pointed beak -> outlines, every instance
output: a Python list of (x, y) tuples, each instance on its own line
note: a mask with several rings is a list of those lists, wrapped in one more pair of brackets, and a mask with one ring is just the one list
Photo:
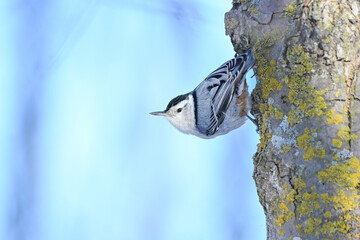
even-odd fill
[(166, 114), (166, 112), (164, 111), (159, 111), (155, 112), (151, 112), (150, 114), (160, 116), (165, 116)]

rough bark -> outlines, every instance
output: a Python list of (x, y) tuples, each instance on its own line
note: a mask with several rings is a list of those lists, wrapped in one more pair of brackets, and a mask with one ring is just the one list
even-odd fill
[(252, 112), (260, 122), (260, 141), (257, 152), (254, 157), (254, 176), (260, 201), (266, 214), (268, 239), (360, 239), (360, 200), (359, 187), (360, 167), (359, 163), (360, 151), (360, 84), (360, 0), (312, 0), (302, 1), (280, 0), (234, 0), (232, 9), (225, 16), (226, 34), (230, 36), (236, 52), (240, 52), (249, 47), (253, 47), (255, 51), (257, 79), (257, 86), (252, 94), (253, 102)]

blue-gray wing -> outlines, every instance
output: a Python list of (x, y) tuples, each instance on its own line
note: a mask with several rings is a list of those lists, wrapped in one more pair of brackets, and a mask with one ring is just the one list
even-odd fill
[(226, 113), (233, 98), (240, 80), (241, 81), (244, 75), (249, 69), (244, 69), (245, 60), (246, 62), (248, 56), (244, 55), (239, 55), (220, 66), (220, 67), (211, 73), (205, 80), (208, 84), (207, 89), (210, 93), (211, 102), (210, 104), (211, 106), (210, 121), (206, 131), (206, 135), (209, 136), (215, 134), (224, 120), (226, 115)]

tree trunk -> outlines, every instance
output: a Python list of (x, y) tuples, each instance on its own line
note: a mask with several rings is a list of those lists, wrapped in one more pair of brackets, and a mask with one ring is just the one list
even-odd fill
[(225, 16), (226, 34), (230, 36), (235, 49), (240, 52), (249, 47), (254, 47), (256, 61), (257, 85), (252, 95), (253, 103), (252, 112), (260, 123), (260, 142), (254, 160), (254, 176), (260, 201), (266, 214), (268, 239), (304, 240), (317, 239), (360, 239), (360, 200), (359, 187), (360, 167), (359, 163), (360, 149), (360, 90), (359, 86), (360, 76), (360, 0), (309, 0), (305, 1), (277, 0), (234, 0), (232, 9)]

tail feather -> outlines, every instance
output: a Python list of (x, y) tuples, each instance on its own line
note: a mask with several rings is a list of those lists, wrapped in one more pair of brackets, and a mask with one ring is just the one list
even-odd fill
[(231, 68), (231, 71), (234, 75), (238, 70), (239, 72), (244, 74), (248, 72), (254, 65), (255, 63), (255, 59), (253, 53), (253, 51), (250, 47), (245, 53), (241, 54), (235, 54), (234, 60), (234, 64)]

